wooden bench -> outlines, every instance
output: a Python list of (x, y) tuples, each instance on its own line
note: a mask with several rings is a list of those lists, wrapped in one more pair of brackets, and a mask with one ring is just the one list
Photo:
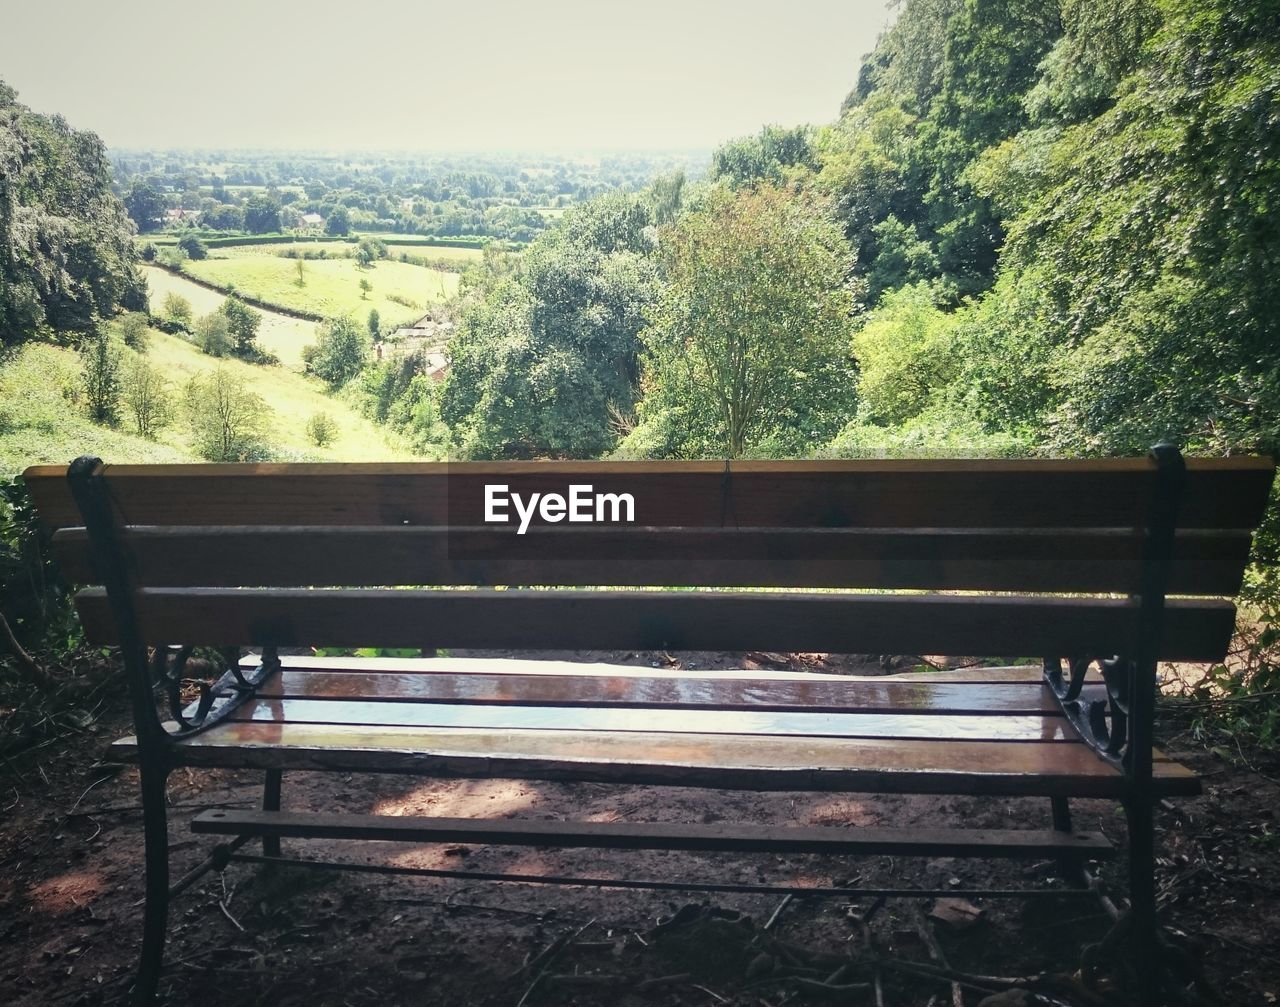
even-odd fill
[[(67, 578), (83, 585), (75, 600), (88, 640), (121, 648), (137, 728), (112, 751), (140, 763), (146, 846), (146, 915), (136, 999), (152, 998), (161, 965), (170, 887), (164, 781), (175, 766), (265, 770), (263, 811), (208, 810), (194, 820), (196, 832), (231, 836), (201, 867), (220, 867), (232, 860), (282, 861), (280, 840), (339, 838), (518, 845), (1053, 858), (1079, 883), (1085, 863), (1111, 853), (1104, 836), (1071, 829), (1070, 797), (1116, 797), (1128, 813), (1131, 880), (1127, 924), (1142, 969), (1155, 961), (1153, 801), (1198, 791), (1195, 776), (1151, 747), (1156, 662), (1222, 660), (1234, 630), (1234, 596), (1274, 477), (1270, 458), (1184, 459), (1163, 445), (1145, 459), (1086, 461), (971, 461), (104, 466), (94, 458), (25, 475)], [(1048, 796), (1050, 829), (921, 830), (443, 819), (282, 812), (281, 773), (293, 770), (358, 771), (773, 790)], [(1042, 665), (864, 677), (775, 673), (674, 673), (614, 666), (475, 659), (361, 659), (305, 656), (308, 647), (818, 651), (862, 654), (1034, 656)], [(528, 496), (582, 486), (634, 498), (634, 523), (535, 520), (527, 532), (486, 521), (486, 485)], [(233, 660), (222, 680), (185, 707), (179, 683), (195, 645), (225, 649)], [(723, 891), (786, 889), (724, 882), (518, 878)], [(261, 856), (242, 850), (251, 837), (263, 840)]]

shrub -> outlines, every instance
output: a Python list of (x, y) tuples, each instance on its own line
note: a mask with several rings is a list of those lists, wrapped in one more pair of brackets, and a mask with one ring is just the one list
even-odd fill
[(338, 432), (337, 424), (327, 413), (317, 412), (310, 417), (306, 425), (306, 433), (311, 442), (317, 447), (327, 447), (336, 439)]
[(147, 334), (149, 326), (149, 318), (141, 312), (127, 312), (120, 317), (119, 324), (121, 337), (125, 345), (138, 352), (144, 352), (147, 347)]
[(161, 316), (168, 321), (176, 324), (189, 331), (194, 317), (192, 306), (186, 298), (173, 292), (166, 294), (163, 304)]
[(186, 255), (190, 260), (201, 260), (208, 257), (208, 249), (204, 242), (197, 236), (193, 234), (187, 234), (179, 238), (176, 244)]

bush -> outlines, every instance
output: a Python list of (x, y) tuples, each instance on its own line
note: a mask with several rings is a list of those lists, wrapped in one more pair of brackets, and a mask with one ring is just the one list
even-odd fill
[(208, 249), (205, 243), (197, 236), (193, 234), (187, 234), (179, 238), (176, 245), (190, 260), (201, 260), (208, 257)]
[(190, 330), (194, 315), (190, 302), (184, 297), (173, 292), (166, 294), (162, 308), (161, 317), (170, 322), (175, 324), (188, 331)]
[(127, 312), (120, 317), (119, 324), (121, 338), (126, 346), (138, 352), (144, 352), (147, 348), (147, 334), (149, 326), (148, 316), (140, 312)]
[(311, 442), (317, 447), (326, 447), (333, 443), (338, 434), (337, 424), (329, 414), (322, 412), (317, 412), (310, 417), (306, 425), (306, 433)]
[(185, 399), (189, 423), (198, 453), (208, 460), (217, 462), (242, 461), (265, 456), (268, 452), (265, 446), (265, 434), (271, 422), (272, 411), (264, 399), (243, 387), (223, 366), (207, 374), (193, 377), (186, 386)]

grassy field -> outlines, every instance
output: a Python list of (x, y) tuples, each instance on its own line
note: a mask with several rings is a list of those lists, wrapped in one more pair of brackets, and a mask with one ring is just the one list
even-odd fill
[[(261, 255), (214, 258), (188, 262), (185, 267), (194, 276), (222, 285), (233, 285), (239, 291), (270, 303), (332, 317), (349, 315), (363, 320), (371, 309), (377, 309), (385, 324), (400, 324), (419, 318), (431, 304), (444, 300), (457, 290), (458, 274), (384, 260), (367, 269), (360, 269), (352, 259), (305, 260), (303, 285), (298, 285), (297, 260)], [(359, 284), (364, 278), (373, 288), (364, 298)]]
[[(339, 258), (350, 256), (358, 246), (353, 243), (301, 239), (293, 242), (268, 245), (245, 245), (214, 248), (210, 250), (210, 258), (254, 258), (266, 255), (289, 258), (300, 251), (312, 253), (323, 251), (328, 257)], [(448, 246), (430, 246), (385, 240), (391, 259), (396, 259), (401, 252), (413, 257), (455, 268), (479, 260), (483, 253), (479, 248), (464, 248)]]
[[(281, 367), (266, 367), (208, 357), (180, 338), (151, 331), (148, 358), (164, 371), (172, 386), (175, 422), (154, 441), (130, 433), (126, 423), (114, 430), (90, 422), (79, 403), (80, 365), (76, 352), (44, 344), (26, 345), (0, 367), (0, 476), (12, 475), (37, 462), (63, 464), (84, 453), (96, 454), (110, 462), (162, 462), (195, 461), (189, 429), (181, 410), (182, 387), (192, 376), (221, 366), (233, 372), (239, 386), (263, 396), (272, 407), (270, 447), (287, 459), (365, 461), (410, 459), (411, 454), (387, 441), (384, 429), (364, 418), (340, 400), (329, 397), (319, 382)], [(316, 448), (305, 435), (306, 423), (317, 411), (329, 414), (339, 430), (332, 446)]]
[[(302, 349), (316, 340), (317, 323), (263, 310), (258, 340), (262, 348), (278, 357), (285, 367), (299, 371), (303, 370)], [(160, 313), (166, 295), (171, 292), (186, 298), (197, 315), (207, 314), (219, 308), (225, 302), (225, 295), (208, 289), (167, 271), (154, 267), (142, 267), (150, 289), (150, 306), (153, 313)]]

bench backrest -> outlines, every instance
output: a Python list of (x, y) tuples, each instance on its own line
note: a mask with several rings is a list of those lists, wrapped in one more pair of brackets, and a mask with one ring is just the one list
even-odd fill
[[(1224, 657), (1234, 626), (1236, 594), (1275, 471), (1270, 458), (1190, 459), (1174, 484), (1159, 485), (1155, 460), (883, 461), (191, 465), (83, 466), (80, 502), (98, 500), (114, 540), (108, 553), (93, 549), (65, 467), (32, 467), (25, 476), (69, 580), (89, 586), (109, 581), (100, 564), (120, 564), (144, 641), (209, 645), (790, 650), (877, 653), (1047, 656), (1133, 652), (1160, 494), (1177, 496), (1165, 513), (1177, 522), (1161, 591), (1169, 594), (1158, 648), (1161, 659), (1207, 661)], [(547, 521), (536, 515), (524, 535), (513, 524), (486, 524), (486, 486), (523, 499), (581, 486), (634, 499), (634, 523)], [(95, 643), (119, 643), (120, 632), (104, 589), (87, 586), (75, 598), (87, 635)], [(665, 591), (616, 590), (644, 586), (691, 588)], [(815, 590), (724, 591), (747, 587)]]

